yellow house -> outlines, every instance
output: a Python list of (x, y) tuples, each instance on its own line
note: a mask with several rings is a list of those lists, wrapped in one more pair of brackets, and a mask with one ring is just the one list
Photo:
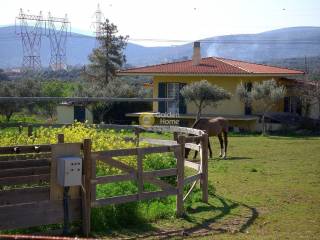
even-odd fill
[[(124, 70), (119, 72), (119, 75), (144, 75), (153, 77), (153, 98), (177, 98), (176, 102), (157, 102), (153, 103), (153, 113), (171, 113), (178, 114), (183, 124), (187, 125), (194, 121), (197, 110), (195, 106), (189, 103), (185, 104), (184, 100), (180, 94), (180, 89), (186, 84), (202, 80), (206, 80), (223, 88), (232, 94), (231, 99), (220, 102), (217, 107), (208, 107), (204, 109), (202, 117), (211, 117), (222, 116), (229, 119), (230, 125), (236, 129), (241, 128), (255, 130), (259, 128), (259, 118), (256, 106), (246, 106), (241, 102), (236, 94), (236, 88), (239, 83), (243, 82), (249, 89), (254, 82), (260, 82), (266, 80), (274, 79), (280, 84), (286, 85), (295, 82), (290, 78), (301, 75), (305, 73), (300, 71), (246, 62), (215, 57), (201, 58), (200, 49), (200, 42), (195, 42), (194, 47), (192, 60), (155, 65)], [(275, 112), (292, 112), (292, 106), (295, 102), (295, 98), (289, 94), (283, 101), (278, 103), (276, 107), (271, 111)], [(132, 113), (127, 116), (137, 117), (140, 113)]]

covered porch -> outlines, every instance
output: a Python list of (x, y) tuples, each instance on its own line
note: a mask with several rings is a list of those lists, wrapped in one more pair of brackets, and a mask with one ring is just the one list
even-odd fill
[[(155, 120), (154, 123), (156, 125), (177, 125), (187, 127), (191, 127), (194, 122), (196, 118), (196, 114), (189, 114), (187, 113), (183, 114), (175, 113), (175, 114), (155, 112), (138, 112), (136, 113), (129, 113), (125, 115), (128, 117), (132, 117), (138, 124), (139, 119), (142, 115), (149, 114), (153, 116)], [(232, 115), (210, 114), (202, 114), (202, 118), (208, 118), (223, 117), (229, 120), (230, 130), (231, 131), (237, 132), (242, 131), (256, 131), (256, 126), (259, 120), (259, 116), (253, 115)]]

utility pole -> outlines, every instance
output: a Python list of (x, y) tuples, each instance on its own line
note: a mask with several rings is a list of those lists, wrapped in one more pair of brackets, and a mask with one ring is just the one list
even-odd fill
[(43, 33), (42, 28), (43, 21), (44, 22), (41, 11), (39, 15), (35, 15), (25, 14), (21, 8), (17, 19), (19, 23), (19, 27), (20, 31), (15, 33), (21, 38), (22, 42), (23, 56), (22, 65), (22, 69), (26, 71), (27, 70), (37, 70), (41, 69), (40, 49), (41, 47), (41, 38)]
[(53, 17), (49, 11), (48, 15), (47, 24), (47, 29), (48, 33), (47, 36), (49, 37), (50, 43), (51, 56), (49, 65), (53, 71), (66, 69), (67, 67), (66, 48), (67, 48), (66, 44), (68, 35), (70, 35), (70, 28), (71, 24), (68, 20), (68, 18), (66, 14), (64, 18), (61, 18)]

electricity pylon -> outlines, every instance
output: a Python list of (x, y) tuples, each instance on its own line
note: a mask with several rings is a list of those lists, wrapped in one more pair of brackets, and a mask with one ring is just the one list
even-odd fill
[(95, 21), (92, 24), (93, 29), (94, 27), (94, 32), (97, 40), (103, 35), (103, 31), (102, 26), (104, 20), (104, 16), (100, 8), (100, 6), (98, 3), (97, 8), (97, 9), (94, 14)]
[(52, 17), (49, 11), (48, 15), (47, 24), (47, 32), (48, 32), (47, 36), (49, 37), (50, 43), (51, 55), (50, 62), (50, 66), (54, 71), (58, 70), (62, 70), (67, 68), (67, 64), (66, 49), (67, 38), (70, 33), (70, 27), (71, 25), (66, 14), (64, 18), (60, 18)]
[(44, 22), (41, 11), (39, 15), (35, 15), (25, 14), (21, 8), (17, 19), (19, 23), (19, 32), (15, 32), (21, 37), (22, 43), (23, 54), (22, 67), (23, 70), (37, 70), (41, 69), (41, 61), (40, 56), (41, 40), (43, 33), (42, 24)]

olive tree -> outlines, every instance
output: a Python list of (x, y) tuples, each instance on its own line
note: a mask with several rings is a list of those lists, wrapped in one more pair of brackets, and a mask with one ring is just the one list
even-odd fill
[(304, 105), (307, 109), (311, 106), (313, 105), (317, 105), (319, 113), (318, 118), (320, 121), (320, 80), (307, 80), (300, 83), (295, 86), (294, 90), (296, 93), (304, 103)]
[[(11, 117), (13, 114), (14, 113), (19, 111), (19, 108), (17, 103), (15, 102), (0, 102), (0, 114), (4, 115), (6, 117), (6, 121), (9, 122)], [(12, 81), (1, 81), (0, 84), (0, 96), (3, 97), (12, 97), (17, 96), (15, 86)]]
[(239, 96), (240, 100), (247, 104), (251, 104), (255, 102), (258, 108), (257, 110), (261, 113), (262, 117), (262, 131), (264, 135), (266, 133), (265, 116), (277, 103), (285, 97), (286, 93), (286, 89), (283, 85), (278, 85), (275, 80), (268, 80), (261, 82), (254, 82), (251, 91), (247, 89), (245, 85), (241, 82), (237, 87), (236, 91), (238, 96)]
[(231, 98), (231, 94), (224, 89), (216, 85), (212, 84), (211, 84), (206, 80), (200, 80), (202, 81), (192, 83), (187, 85), (182, 88), (180, 92), (187, 102), (190, 102), (195, 104), (198, 110), (197, 112), (197, 116), (196, 121), (200, 119), (202, 111), (207, 105), (216, 106), (219, 101), (229, 99)]
[[(0, 81), (0, 97), (31, 97), (40, 96), (40, 83), (37, 81), (29, 79), (24, 80)], [(25, 108), (32, 112), (34, 108), (35, 104), (33, 103), (29, 103), (27, 104), (23, 102), (5, 101), (7, 102), (0, 102), (0, 114), (5, 115), (6, 117), (6, 121), (9, 122), (13, 114), (17, 112), (21, 112)]]
[[(70, 85), (61, 81), (51, 81), (53, 80), (45, 82), (42, 83), (41, 92), (41, 96), (46, 97), (66, 97), (71, 95), (72, 93), (71, 88), (70, 90)], [(40, 111), (50, 118), (52, 120), (53, 120), (57, 110), (58, 102), (56, 101), (48, 101), (46, 102), (40, 102), (38, 105), (40, 109)]]
[[(82, 97), (108, 97), (119, 98), (124, 97), (128, 98), (139, 97), (143, 97), (137, 88), (118, 79), (113, 79), (115, 80), (110, 81), (106, 84), (101, 86), (96, 84), (82, 83), (84, 84), (79, 85), (75, 92), (75, 96)], [(96, 102), (90, 104), (95, 118), (97, 119), (99, 123), (103, 122), (105, 115), (111, 110), (115, 103), (110, 101), (106, 101), (104, 102)]]

